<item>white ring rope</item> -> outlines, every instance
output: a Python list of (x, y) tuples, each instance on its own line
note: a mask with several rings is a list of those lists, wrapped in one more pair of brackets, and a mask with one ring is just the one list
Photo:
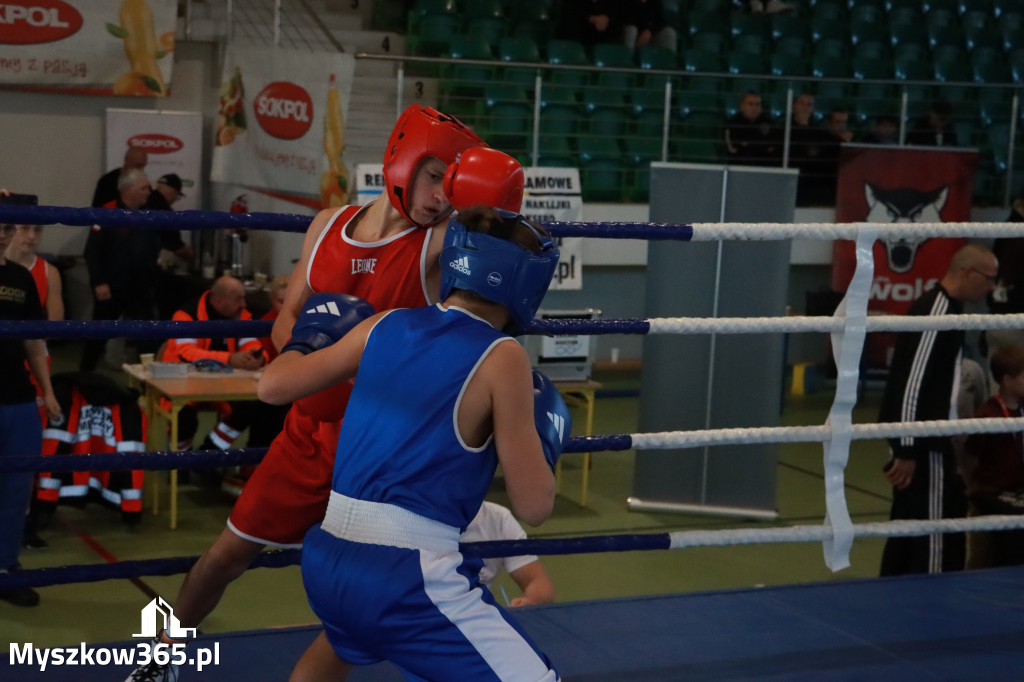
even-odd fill
[(962, 222), (934, 223), (708, 223), (692, 223), (692, 241), (741, 240), (757, 241), (795, 239), (844, 240), (855, 240), (862, 225), (868, 225), (879, 230), (886, 240), (922, 240), (932, 238), (992, 238), (1024, 236), (1024, 226), (1020, 223), (996, 222), (982, 223)]
[[(710, 531), (677, 531), (669, 533), (671, 549), (705, 546), (725, 546), (751, 544), (826, 541), (833, 538), (831, 527), (822, 526), (796, 526), (788, 527), (731, 529)], [(851, 525), (854, 537), (905, 537), (943, 533), (1010, 530), (1024, 528), (1024, 515), (993, 515), (966, 518), (908, 521), (892, 521)]]
[[(640, 450), (675, 449), (705, 446), (747, 444), (772, 444), (794, 442), (829, 442), (833, 436), (833, 430), (829, 424), (812, 426), (759, 427), (733, 428), (630, 434), (633, 449)], [(1007, 433), (1024, 431), (1024, 417), (1009, 418), (978, 418), (951, 420), (854, 424), (850, 426), (850, 440), (892, 439), (908, 435), (918, 437), (950, 436), (979, 433)]]
[[(675, 318), (653, 318), (649, 320), (649, 334), (714, 333), (718, 334), (771, 333), (775, 332), (788, 333), (813, 332), (836, 333), (845, 330), (845, 319), (840, 316), (787, 316), (783, 317), (710, 318), (679, 317)], [(895, 331), (921, 331), (961, 329), (968, 330), (1003, 329), (1024, 329), (1024, 314), (970, 314), (923, 316), (870, 315), (865, 320), (865, 332)]]

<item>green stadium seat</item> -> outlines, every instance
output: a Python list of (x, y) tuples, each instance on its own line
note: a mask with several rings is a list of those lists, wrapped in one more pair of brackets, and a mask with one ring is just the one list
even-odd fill
[(891, 61), (892, 57), (889, 43), (886, 41), (872, 41), (858, 42), (854, 47), (852, 53), (852, 61), (855, 62), (865, 60), (876, 60)]
[(702, 32), (712, 32), (722, 34), (727, 34), (731, 33), (731, 28), (723, 14), (714, 12), (702, 12), (695, 10), (691, 10), (688, 19), (688, 33), (691, 35)]
[(1024, 47), (1024, 11), (1018, 12), (1017, 11), (1011, 12), (1008, 11), (1001, 15), (998, 20), (999, 31), (1003, 41), (1003, 46), (1007, 51), (1019, 48)]
[(416, 30), (407, 35), (407, 40), (413, 55), (437, 57), (447, 53), (451, 39), (459, 33), (461, 22), (455, 14), (426, 14), (419, 19)]
[(850, 50), (847, 39), (843, 38), (826, 38), (815, 42), (812, 48), (812, 59), (819, 58), (847, 60)]
[(720, 72), (722, 69), (721, 53), (712, 52), (695, 48), (688, 49), (681, 55), (680, 64), (685, 70), (697, 72), (712, 73)]
[(485, 88), (484, 99), (487, 121), (487, 133), (486, 138), (491, 146), (517, 157), (527, 152), (529, 148), (529, 137), (532, 133), (533, 107), (523, 87), (501, 83), (492, 83)]
[(766, 53), (767, 39), (760, 35), (755, 35), (747, 34), (737, 36), (733, 39), (731, 51), (736, 52), (744, 52), (757, 55), (762, 55)]
[(672, 160), (677, 161), (697, 163), (717, 163), (720, 159), (717, 146), (711, 139), (684, 139), (674, 142), (671, 147), (672, 151)]
[(505, 19), (500, 17), (485, 17), (475, 17), (467, 19), (465, 25), (465, 29), (466, 33), (477, 36), (496, 46), (507, 33), (507, 24)]
[(555, 167), (572, 168), (577, 166), (577, 157), (570, 140), (563, 136), (557, 135), (546, 136), (541, 134), (538, 141), (538, 165), (542, 167)]
[(480, 17), (505, 18), (505, 9), (501, 0), (472, 0), (472, 2), (467, 2), (462, 4), (464, 16), (467, 20)]
[(644, 69), (667, 70), (672, 70), (677, 68), (676, 52), (656, 45), (647, 45), (636, 49), (636, 65)]
[(742, 52), (730, 52), (727, 56), (727, 69), (729, 73), (738, 74), (765, 74), (769, 73), (770, 68), (768, 63), (762, 55)]
[[(591, 62), (582, 43), (575, 41), (555, 39), (547, 41), (546, 48), (546, 56), (548, 63), (564, 66), (589, 66)], [(589, 72), (580, 70), (559, 69), (550, 74), (552, 82), (569, 87), (580, 88), (587, 84), (589, 77)]]
[(631, 181), (627, 183), (628, 197), (632, 202), (645, 203), (649, 200), (650, 180), (650, 165), (652, 161), (660, 161), (662, 157), (662, 146), (660, 140), (656, 140), (637, 138), (629, 138), (625, 141), (626, 153)]
[[(632, 51), (624, 45), (607, 43), (595, 45), (593, 49), (593, 65), (601, 67), (630, 69), (634, 67)], [(605, 88), (628, 91), (634, 86), (634, 75), (627, 72), (602, 71), (597, 73), (594, 82)]]
[(1010, 68), (1014, 82), (1020, 84), (1024, 84), (1024, 47), (1010, 50), (1008, 54), (1008, 64)]
[(892, 25), (890, 29), (890, 42), (895, 47), (908, 44), (916, 45), (924, 47), (928, 46), (929, 38), (926, 26), (920, 22), (915, 23)]
[(850, 66), (846, 60), (830, 56), (823, 56), (815, 55), (812, 61), (811, 66), (812, 74), (819, 78), (848, 78), (851, 74)]
[(932, 79), (931, 67), (919, 58), (901, 59), (897, 57), (894, 61), (894, 74), (896, 79), (903, 80), (923, 81)]
[(895, 6), (890, 9), (888, 16), (891, 29), (907, 26), (920, 26), (924, 29), (924, 18), (920, 8), (920, 3), (916, 3), (911, 5)]
[(795, 36), (805, 39), (809, 39), (810, 35), (809, 22), (805, 16), (791, 13), (778, 13), (771, 15), (770, 26), (770, 35), (771, 39), (777, 41), (782, 38), (786, 37)]
[(885, 80), (893, 78), (893, 69), (892, 62), (885, 59), (866, 58), (862, 59), (854, 59), (852, 63), (852, 74), (854, 78), (863, 79), (874, 79)]
[(807, 38), (796, 36), (785, 36), (777, 40), (771, 50), (772, 54), (784, 54), (801, 58), (806, 58), (810, 51), (811, 43)]
[(728, 36), (724, 33), (704, 31), (693, 34), (690, 39), (690, 48), (703, 50), (718, 53), (723, 53), (728, 44)]
[(583, 201), (621, 202), (626, 195), (624, 177), (623, 155), (616, 140), (604, 137), (587, 136), (580, 139), (578, 145), (578, 155)]
[(771, 74), (776, 75), (799, 76), (806, 76), (810, 75), (810, 68), (807, 60), (800, 57), (788, 54), (774, 53), (771, 58)]
[(734, 38), (743, 35), (755, 35), (764, 38), (768, 38), (770, 31), (770, 24), (766, 14), (748, 14), (740, 12), (732, 12), (730, 15), (730, 33)]
[(540, 100), (541, 107), (539, 124), (541, 136), (578, 136), (580, 132), (581, 108), (576, 93), (569, 88), (549, 86), (543, 88)]

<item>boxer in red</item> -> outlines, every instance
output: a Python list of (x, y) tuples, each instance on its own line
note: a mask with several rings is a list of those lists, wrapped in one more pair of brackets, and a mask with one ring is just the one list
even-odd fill
[[(363, 207), (349, 206), (321, 211), (307, 229), (300, 259), (293, 271), (271, 338), (279, 349), (288, 342), (293, 324), (310, 295), (323, 292), (352, 294), (367, 301), (378, 311), (402, 307), (417, 307), (438, 301), (440, 286), (439, 256), (451, 211), (481, 203), (519, 212), (525, 183), (522, 168), (512, 157), (492, 149), (454, 117), (415, 104), (406, 109), (394, 127), (384, 154), (385, 194)], [(228, 520), (228, 526), (186, 575), (173, 609), (182, 628), (195, 628), (215, 607), (229, 584), (244, 572), (265, 546), (299, 547), (308, 528), (322, 520), (328, 499), (340, 426), (351, 385), (343, 384), (296, 402), (265, 457), (246, 484)], [(152, 664), (136, 669), (125, 682), (175, 682), (178, 678), (177, 666)], [(177, 642), (162, 632), (153, 644)]]

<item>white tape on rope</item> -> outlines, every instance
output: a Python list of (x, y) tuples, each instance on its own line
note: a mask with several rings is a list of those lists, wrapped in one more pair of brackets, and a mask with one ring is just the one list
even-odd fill
[[(825, 526), (794, 526), (790, 527), (736, 529), (709, 531), (678, 531), (669, 533), (670, 544), (668, 549), (681, 549), (689, 547), (824, 541), (831, 539), (832, 529)], [(1009, 530), (1024, 528), (1024, 515), (995, 515), (966, 518), (914, 521), (898, 521), (858, 524), (851, 526), (854, 538), (871, 537), (907, 537), (943, 533)]]
[(864, 343), (870, 286), (874, 272), (873, 246), (877, 236), (877, 230), (873, 225), (861, 224), (856, 241), (856, 264), (854, 274), (846, 295), (835, 313), (844, 323), (843, 332), (832, 336), (832, 348), (837, 367), (837, 384), (834, 399), (826, 424), (830, 430), (830, 437), (824, 444), (824, 469), (826, 514), (824, 525), (832, 528), (832, 534), (822, 542), (826, 565), (834, 572), (849, 567), (849, 554), (854, 538), (852, 525), (845, 496), (845, 469), (849, 456), (849, 448), (852, 436), (852, 410), (856, 403), (860, 362)]

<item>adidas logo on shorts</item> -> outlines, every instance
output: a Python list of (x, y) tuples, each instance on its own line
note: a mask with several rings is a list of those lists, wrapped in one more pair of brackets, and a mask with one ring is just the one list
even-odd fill
[(308, 314), (319, 313), (326, 313), (341, 317), (341, 313), (337, 305), (334, 301), (330, 301), (325, 304), (320, 304), (314, 308), (309, 309), (305, 312)]
[(464, 256), (450, 262), (449, 267), (466, 275), (471, 275), (472, 273), (469, 267), (469, 260), (468, 256)]

